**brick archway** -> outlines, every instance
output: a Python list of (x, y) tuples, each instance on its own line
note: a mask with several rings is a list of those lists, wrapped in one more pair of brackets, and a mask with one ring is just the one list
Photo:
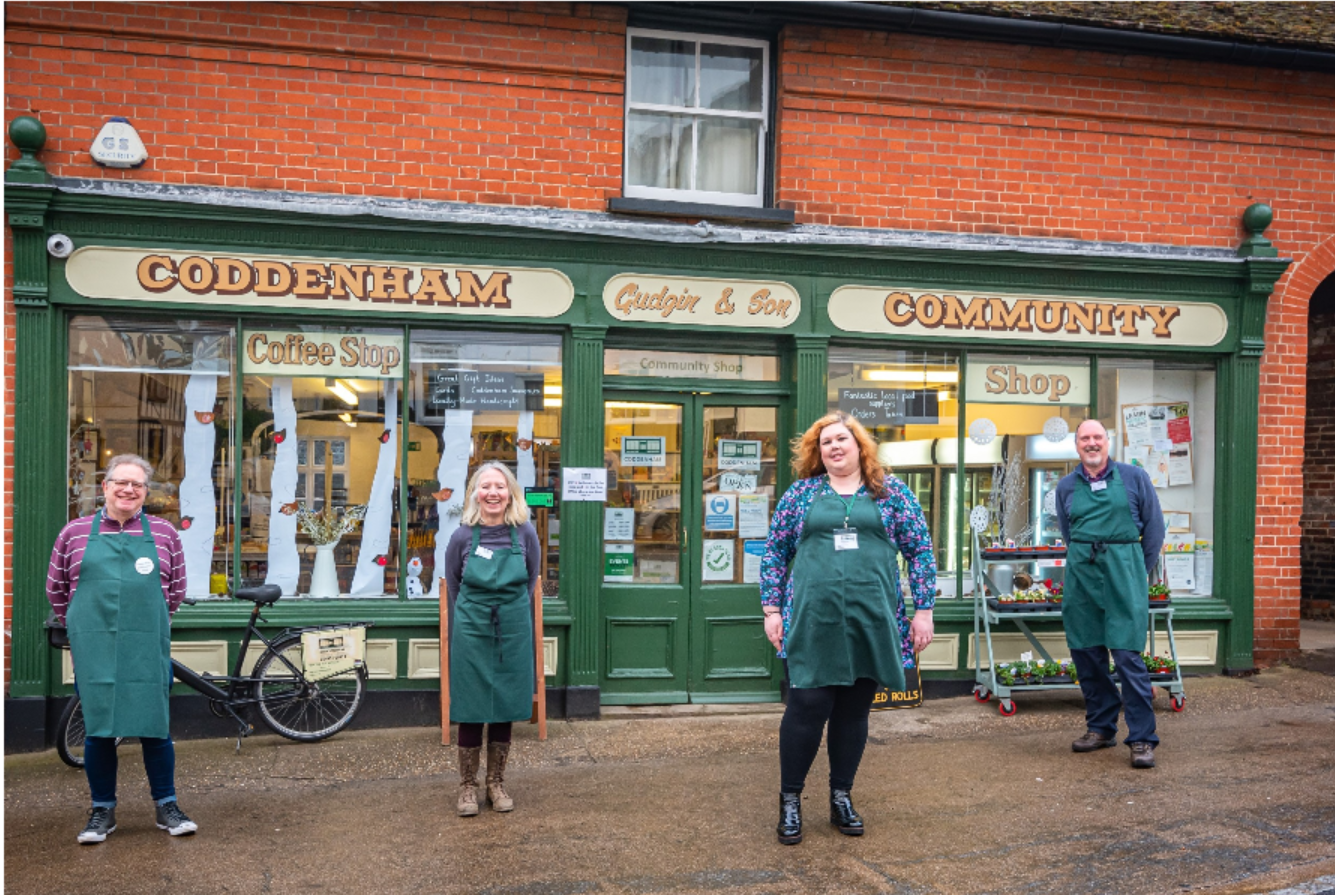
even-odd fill
[[(1303, 469), (1303, 509), (1300, 523), (1301, 617), (1335, 619), (1335, 393), (1328, 385), (1335, 380), (1335, 271), (1335, 239), (1323, 244), (1328, 257), (1317, 259), (1310, 272), (1313, 279), (1324, 269), (1325, 275), (1309, 293), (1308, 317), (1306, 410)], [(1303, 272), (1309, 267), (1305, 260)]]

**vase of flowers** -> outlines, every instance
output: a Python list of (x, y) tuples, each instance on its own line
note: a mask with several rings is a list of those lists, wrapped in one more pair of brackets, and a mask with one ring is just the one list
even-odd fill
[(296, 512), (299, 531), (309, 537), (316, 548), (316, 555), (312, 569), (309, 594), (314, 597), (337, 597), (340, 592), (335, 555), (335, 550), (343, 535), (355, 529), (366, 513), (366, 505), (357, 505), (342, 510), (329, 506), (319, 511), (299, 506)]

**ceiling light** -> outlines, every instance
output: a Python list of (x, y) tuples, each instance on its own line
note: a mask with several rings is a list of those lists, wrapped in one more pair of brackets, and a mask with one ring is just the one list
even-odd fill
[(861, 377), (865, 380), (871, 381), (929, 385), (958, 383), (959, 375), (957, 371), (949, 370), (862, 370)]
[(343, 381), (335, 379), (326, 379), (325, 384), (328, 389), (345, 403), (351, 405), (357, 405), (359, 401), (356, 394)]
[(345, 412), (340, 414), (338, 418), (351, 428), (357, 428), (357, 423), (353, 418), (351, 413)]
[(546, 396), (560, 397), (562, 394), (562, 389), (561, 385), (557, 384), (555, 385), (544, 385), (543, 390), (543, 394)]

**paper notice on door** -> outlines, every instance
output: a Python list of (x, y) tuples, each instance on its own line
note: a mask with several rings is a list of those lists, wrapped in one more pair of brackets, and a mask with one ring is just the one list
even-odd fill
[(1127, 447), (1132, 448), (1151, 445), (1153, 441), (1148, 413), (1149, 407), (1145, 405), (1127, 405), (1122, 408), (1126, 441)]
[(768, 494), (743, 494), (738, 496), (738, 535), (742, 538), (763, 538), (767, 537), (769, 530)]
[(1168, 408), (1164, 405), (1149, 405), (1147, 413), (1151, 440), (1157, 444), (1169, 441), (1168, 418)]
[(1195, 554), (1196, 593), (1203, 595), (1211, 595), (1213, 588), (1213, 552), (1209, 550), (1202, 550), (1198, 549)]
[(612, 508), (605, 508), (604, 541), (630, 541), (634, 539), (634, 508)]
[(1195, 590), (1195, 555), (1191, 553), (1174, 553), (1165, 555), (1164, 560), (1165, 574), (1170, 590), (1178, 592), (1191, 592)]
[(620, 583), (627, 584), (633, 582), (634, 544), (604, 544), (604, 583)]
[(744, 551), (743, 583), (760, 583), (761, 564), (765, 549), (765, 540), (750, 540), (743, 543)]
[(735, 541), (731, 539), (717, 539), (704, 541), (703, 560), (703, 571), (702, 580), (707, 581), (733, 581), (735, 576)]
[(705, 531), (712, 532), (728, 532), (735, 531), (737, 527), (737, 517), (738, 495), (715, 493), (705, 497)]
[(602, 467), (585, 468), (567, 467), (562, 471), (563, 481), (563, 490), (562, 499), (569, 501), (593, 501), (602, 502), (606, 500), (607, 484), (607, 470)]
[(1169, 437), (1174, 444), (1183, 444), (1190, 443), (1192, 439), (1189, 411), (1189, 402), (1168, 405), (1168, 418), (1167, 427)]

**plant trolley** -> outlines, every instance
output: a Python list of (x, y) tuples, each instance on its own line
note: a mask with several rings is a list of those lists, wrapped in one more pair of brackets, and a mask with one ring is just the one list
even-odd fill
[[(974, 532), (972, 567), (974, 586), (975, 685), (972, 691), (977, 702), (988, 702), (995, 693), (999, 700), (999, 711), (1002, 716), (1013, 716), (1018, 710), (1012, 695), (1015, 691), (1078, 689), (1079, 685), (1070, 674), (1025, 677), (1008, 684), (998, 678), (993, 636), (993, 628), (1012, 626), (1023, 635), (1046, 668), (1061, 668), (1028, 626), (1031, 621), (1061, 619), (1061, 602), (1006, 603), (996, 599), (1012, 589), (999, 587), (993, 576), (994, 567), (1004, 563), (1012, 566), (1063, 565), (1066, 555), (1065, 547), (984, 547), (981, 534)], [(1149, 616), (1148, 649), (1150, 657), (1156, 655), (1159, 619), (1163, 621), (1172, 668), (1157, 672), (1151, 668), (1150, 682), (1169, 691), (1173, 711), (1182, 712), (1186, 705), (1172, 622), (1174, 610), (1169, 600), (1151, 601)]]

